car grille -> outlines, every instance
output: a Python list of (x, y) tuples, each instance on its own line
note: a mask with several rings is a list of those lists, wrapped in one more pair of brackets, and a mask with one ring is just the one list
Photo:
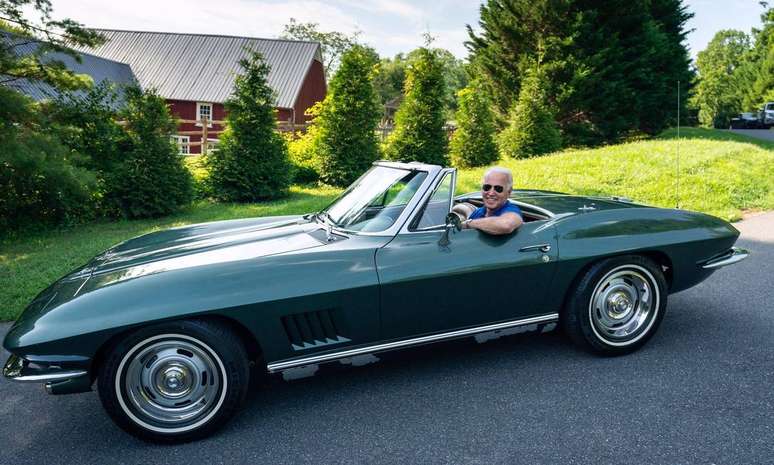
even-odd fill
[(341, 335), (338, 327), (336, 323), (335, 312), (331, 309), (287, 315), (280, 318), (289, 341), (293, 349), (297, 351), (350, 341), (351, 340)]

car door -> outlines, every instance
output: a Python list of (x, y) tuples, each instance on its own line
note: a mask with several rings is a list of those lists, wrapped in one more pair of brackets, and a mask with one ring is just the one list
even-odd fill
[[(546, 221), (534, 221), (523, 224), (514, 234), (494, 236), (474, 230), (464, 230), (450, 234), (449, 245), (440, 245), (439, 241), (444, 234), (443, 227), (407, 228), (376, 253), (376, 263), (380, 284), (381, 323), (382, 339), (392, 339), (445, 331), (549, 313), (543, 305), (555, 268), (557, 253), (555, 229)], [(425, 205), (431, 205), (438, 200), (437, 189)], [(453, 187), (453, 172), (444, 174), (451, 180)], [(421, 224), (422, 220), (415, 218), (414, 224)]]

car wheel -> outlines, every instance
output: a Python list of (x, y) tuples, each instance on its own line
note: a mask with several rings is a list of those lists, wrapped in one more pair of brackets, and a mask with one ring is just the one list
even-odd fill
[(595, 264), (582, 274), (563, 311), (562, 320), (564, 329), (576, 344), (601, 354), (614, 355), (629, 353), (641, 347), (656, 331), (664, 315), (667, 302), (667, 284), (660, 266), (651, 260), (641, 256), (632, 255), (605, 259)]
[(195, 320), (165, 323), (141, 329), (122, 339), (109, 352), (100, 370), (98, 382), (99, 396), (106, 411), (121, 428), (140, 438), (156, 442), (183, 442), (207, 436), (225, 424), (238, 410), (246, 398), (249, 381), (249, 368), (247, 354), (238, 337), (226, 327), (212, 322)]

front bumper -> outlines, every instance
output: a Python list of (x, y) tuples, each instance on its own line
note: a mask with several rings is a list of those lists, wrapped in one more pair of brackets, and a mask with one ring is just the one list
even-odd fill
[(45, 383), (46, 390), (51, 394), (61, 394), (90, 391), (91, 379), (87, 370), (81, 369), (63, 368), (55, 363), (46, 363), (30, 361), (16, 355), (11, 354), (3, 369), (3, 376), (12, 381), (26, 383)]
[(749, 256), (750, 252), (745, 249), (737, 247), (733, 247), (725, 253), (719, 256), (713, 258), (703, 263), (701, 268), (708, 269), (715, 269), (737, 263), (743, 260)]

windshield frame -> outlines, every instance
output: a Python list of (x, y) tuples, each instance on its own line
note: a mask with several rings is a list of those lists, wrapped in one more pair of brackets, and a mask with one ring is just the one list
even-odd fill
[[(422, 171), (427, 173), (425, 179), (405, 207), (394, 223), (388, 228), (382, 231), (374, 231), (376, 232), (351, 230), (328, 222), (334, 231), (353, 235), (372, 236), (385, 236), (394, 237), (413, 214), (429, 189), (433, 189), (438, 173), (444, 169), (440, 166), (417, 163), (408, 163), (381, 161), (377, 161), (372, 164), (372, 167), (360, 176), (352, 185), (357, 184), (364, 177), (375, 167), (384, 167), (410, 171)], [(348, 187), (330, 203), (318, 213), (326, 213), (335, 204), (340, 200), (349, 189)]]

